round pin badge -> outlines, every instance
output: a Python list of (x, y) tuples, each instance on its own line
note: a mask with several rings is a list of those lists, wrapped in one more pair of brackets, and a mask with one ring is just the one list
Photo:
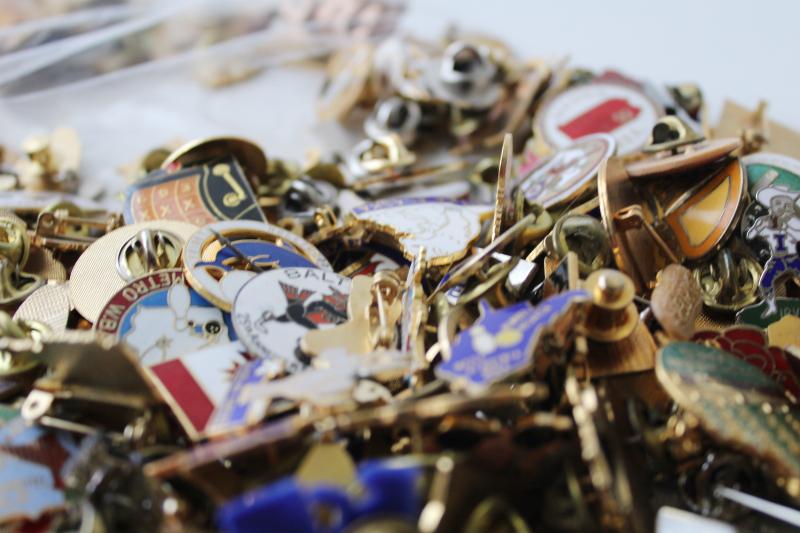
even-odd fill
[(184, 242), (199, 228), (192, 224), (176, 221), (160, 220), (127, 225), (108, 233), (91, 244), (76, 261), (70, 276), (70, 298), (76, 310), (85, 318), (92, 323), (96, 322), (105, 304), (131, 280), (148, 272), (147, 257), (158, 256), (154, 263), (158, 269), (172, 268), (180, 265), (180, 251)]
[(322, 269), (300, 267), (276, 269), (259, 274), (250, 280), (241, 288), (234, 301), (232, 315), (233, 326), (240, 340), (251, 354), (264, 358), (283, 362), (288, 372), (302, 370), (303, 366), (297, 355), (300, 340), (309, 330), (330, 328), (347, 321), (347, 304), (351, 283), (351, 279)]
[(547, 145), (556, 149), (566, 148), (576, 140), (589, 134), (604, 133), (612, 135), (616, 140), (618, 153), (623, 155), (639, 150), (647, 141), (654, 124), (664, 112), (662, 106), (634, 85), (614, 82), (593, 82), (575, 86), (557, 94), (543, 103), (534, 120), (534, 133)]
[(750, 195), (758, 200), (756, 193), (761, 189), (770, 185), (780, 185), (791, 191), (800, 191), (800, 161), (791, 157), (772, 153), (756, 153), (743, 157), (741, 161), (746, 171)]
[(161, 168), (168, 171), (177, 168), (184, 168), (232, 155), (248, 176), (262, 176), (267, 170), (267, 158), (264, 152), (257, 144), (250, 140), (237, 137), (210, 137), (191, 141), (181, 146), (167, 156), (161, 164)]
[(600, 133), (582, 137), (567, 147), (558, 151), (548, 160), (536, 168), (520, 182), (519, 187), (528, 202), (537, 203), (549, 208), (577, 197), (592, 185), (602, 162), (613, 155), (616, 149), (616, 141), (611, 135)]
[(187, 240), (183, 250), (183, 261), (187, 282), (204, 297), (225, 311), (230, 311), (235, 297), (240, 288), (259, 272), (276, 268), (299, 267), (319, 268), (332, 271), (331, 266), (322, 253), (309, 243), (291, 232), (270, 224), (253, 221), (223, 221), (210, 224), (199, 229)]
[(182, 269), (168, 269), (145, 275), (130, 282), (112, 296), (101, 311), (95, 324), (95, 330), (115, 337), (119, 342), (123, 342), (136, 354), (143, 365), (149, 366), (169, 361), (210, 346), (235, 340), (235, 334), (230, 322), (230, 316), (215, 306), (185, 284)]

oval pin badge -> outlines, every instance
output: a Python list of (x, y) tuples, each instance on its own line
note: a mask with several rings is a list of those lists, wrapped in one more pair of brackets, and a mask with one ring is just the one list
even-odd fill
[(611, 135), (600, 133), (583, 137), (566, 147), (558, 151), (549, 159), (537, 167), (521, 180), (519, 187), (528, 202), (541, 204), (547, 209), (578, 197), (594, 184), (601, 163), (616, 152), (616, 141)]

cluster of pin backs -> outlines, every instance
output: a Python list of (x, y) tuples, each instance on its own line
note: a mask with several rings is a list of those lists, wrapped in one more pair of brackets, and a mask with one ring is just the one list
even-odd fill
[[(321, 116), (349, 119), (365, 114), (368, 137), (337, 165), (317, 165), (301, 175), (283, 177), (280, 194), (267, 186), (269, 162), (259, 147), (241, 138), (215, 138), (191, 143), (159, 158), (158, 165), (126, 190), (123, 215), (91, 214), (65, 203), (35, 214), (32, 231), (22, 212), (2, 216), (2, 304), (17, 311), (4, 327), (5, 398), (22, 397), (21, 418), (41, 429), (78, 436), (102, 433), (123, 449), (143, 454), (167, 444), (171, 453), (154, 452), (143, 469), (149, 480), (188, 482), (217, 505), (216, 524), (228, 530), (337, 530), (388, 514), (423, 531), (448, 530), (458, 524), (528, 523), (559, 529), (564, 527), (645, 530), (652, 528), (651, 505), (635, 470), (645, 464), (685, 499), (675, 505), (720, 519), (742, 510), (723, 503), (712, 473), (734, 468), (733, 485), (762, 476), (747, 489), (783, 502), (800, 503), (800, 442), (797, 311), (793, 278), (800, 273), (800, 160), (764, 152), (738, 138), (705, 138), (698, 132), (699, 94), (682, 87), (667, 92), (618, 74), (556, 73), (540, 62), (521, 63), (494, 40), (455, 41), (443, 51), (410, 42), (389, 61), (367, 45), (334, 56), (320, 103)], [(127, 511), (105, 504), (101, 492), (123, 489), (105, 486), (89, 498), (108, 527), (128, 519), (148, 524), (195, 519), (208, 526), (210, 504), (184, 501), (179, 486), (137, 493)], [(519, 505), (519, 470), (534, 479), (545, 474), (522, 463), (559, 439), (578, 443), (541, 493), (583, 509), (570, 518), (552, 516), (539, 505)], [(96, 459), (104, 442), (85, 438), (83, 446), (62, 444), (72, 457), (65, 482), (79, 492), (91, 492), (86, 480), (115, 462)], [(410, 148), (443, 134), (453, 141), (454, 162), (422, 167)], [(514, 467), (511, 481), (494, 459), (481, 463), (477, 442), (490, 442)], [(515, 158), (513, 131), (522, 140), (533, 110), (533, 135)], [(63, 509), (67, 502), (57, 497), (26, 516)], [(499, 150), (500, 156), (476, 162), (470, 156)], [(629, 439), (632, 428), (657, 438)], [(492, 483), (469, 478), (474, 467)], [(356, 482), (368, 499), (351, 495)], [(578, 492), (558, 489), (574, 481)]]

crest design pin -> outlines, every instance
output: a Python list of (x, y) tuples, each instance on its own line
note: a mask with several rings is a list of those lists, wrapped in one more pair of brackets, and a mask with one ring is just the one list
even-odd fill
[(266, 221), (245, 174), (236, 159), (229, 157), (210, 163), (181, 169), (175, 172), (157, 171), (126, 189), (124, 217), (127, 224), (157, 220), (176, 220), (201, 225), (223, 220), (247, 220)]

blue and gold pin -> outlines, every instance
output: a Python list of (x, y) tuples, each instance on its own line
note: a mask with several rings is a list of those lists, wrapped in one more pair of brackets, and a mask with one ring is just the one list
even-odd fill
[(499, 309), (492, 309), (484, 299), (479, 302), (481, 316), (469, 329), (461, 333), (452, 347), (452, 357), (435, 368), (437, 376), (452, 383), (454, 387), (474, 392), (480, 391), (493, 384), (507, 379), (532, 367), (535, 353), (542, 337), (554, 331), (555, 327), (566, 319), (572, 319), (577, 305), (588, 301), (589, 295), (585, 290), (571, 290), (556, 295), (543, 301), (535, 307), (526, 302)]

